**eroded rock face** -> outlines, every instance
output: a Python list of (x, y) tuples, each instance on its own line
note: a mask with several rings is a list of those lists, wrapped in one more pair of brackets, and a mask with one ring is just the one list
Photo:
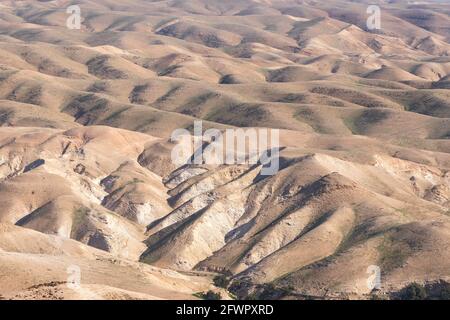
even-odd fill
[(162, 183), (161, 178), (153, 173), (143, 168), (138, 164), (134, 162), (128, 162), (122, 164), (116, 171), (102, 180), (101, 184), (108, 193), (102, 202), (103, 206), (121, 215), (126, 218), (143, 226), (147, 226), (158, 219), (170, 212), (170, 208), (167, 203), (167, 189)]
[[(302, 282), (303, 274), (296, 271), (318, 268), (328, 264), (344, 265), (348, 263), (340, 260), (335, 261), (335, 256), (348, 255), (361, 269), (366, 264), (377, 264), (389, 250), (401, 250), (405, 253), (404, 262), (409, 261), (413, 265), (420, 262), (411, 256), (406, 248), (396, 249), (402, 243), (391, 242), (387, 245), (379, 238), (388, 237), (393, 226), (401, 228), (415, 221), (423, 222), (423, 218), (431, 224), (422, 226), (424, 231), (435, 221), (449, 222), (446, 214), (446, 175), (436, 168), (386, 156), (374, 155), (375, 162), (371, 165), (352, 163), (323, 154), (301, 156), (272, 177), (257, 179), (260, 168), (247, 168), (247, 173), (228, 176), (222, 168), (213, 168), (206, 174), (202, 172), (182, 181), (168, 193), (177, 200), (171, 202), (177, 208), (168, 215), (150, 225), (146, 242), (148, 248), (142, 257), (142, 261), (160, 266), (186, 270), (194, 269), (225, 273), (234, 272), (237, 281), (246, 281), (252, 284), (265, 284), (292, 272), (292, 283)], [(349, 281), (361, 281), (361, 285), (352, 286), (344, 285), (334, 293), (338, 294), (359, 295), (368, 293), (363, 280), (365, 272), (359, 271), (346, 276)], [(418, 238), (414, 248), (426, 256), (440, 249), (422, 247), (428, 240)], [(401, 269), (405, 265), (385, 262), (390, 275), (398, 277), (394, 270)], [(389, 290), (410, 280), (406, 274), (403, 280), (392, 280)], [(360, 258), (355, 255), (363, 244), (368, 255)], [(312, 284), (307, 287), (313, 297), (319, 284)], [(177, 176), (192, 169), (188, 166), (176, 171)], [(416, 206), (428, 211), (422, 217)], [(413, 185), (411, 176), (417, 177)], [(386, 181), (381, 188), (380, 179)]]
[[(103, 146), (102, 135), (108, 135), (110, 139), (114, 139), (114, 132), (106, 128), (91, 128), (81, 130), (64, 131), (49, 129), (25, 129), (21, 132), (1, 132), (2, 139), (14, 138), (16, 143), (2, 148), (1, 152), (6, 164), (8, 156), (21, 151), (21, 163), (16, 163), (15, 174), (5, 177), (1, 187), (2, 199), (5, 210), (0, 217), (0, 221), (15, 224), (49, 234), (56, 234), (63, 237), (72, 238), (93, 247), (113, 253), (118, 256), (126, 256), (136, 260), (144, 248), (141, 242), (144, 230), (101, 205), (102, 201), (108, 194), (100, 184), (101, 177), (114, 168), (120, 167), (126, 157), (119, 155), (115, 157), (113, 148), (109, 148), (110, 156), (103, 156), (101, 150)], [(65, 148), (61, 157), (61, 145), (67, 145), (68, 139), (73, 148)], [(37, 155), (41, 156), (40, 161), (26, 161)], [(85, 137), (89, 135), (89, 139), (79, 141), (77, 134)], [(117, 150), (121, 148), (120, 143), (115, 142)], [(86, 150), (80, 154), (80, 145)], [(140, 154), (137, 149), (134, 156)], [(14, 163), (17, 156), (12, 157)], [(32, 132), (32, 138), (28, 138)], [(148, 218), (144, 213), (143, 217)]]
[(442, 185), (437, 185), (428, 190), (425, 196), (426, 200), (430, 201), (449, 207), (450, 201), (450, 189), (449, 185), (440, 184)]

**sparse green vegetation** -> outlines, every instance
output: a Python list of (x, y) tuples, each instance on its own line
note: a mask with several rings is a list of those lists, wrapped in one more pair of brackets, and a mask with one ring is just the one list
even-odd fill
[(310, 126), (315, 132), (320, 133), (326, 134), (327, 133), (325, 129), (320, 125), (320, 120), (316, 118), (312, 110), (304, 109), (306, 110), (301, 110), (295, 113), (294, 116), (295, 119), (304, 123)]
[(373, 293), (371, 295), (370, 293), (369, 300), (387, 300), (390, 298), (386, 295)]
[(400, 294), (400, 298), (403, 300), (423, 300), (427, 299), (427, 294), (426, 290), (424, 286), (417, 283), (411, 283), (411, 284), (404, 288)]
[(125, 108), (117, 110), (113, 112), (109, 115), (107, 117), (104, 121), (106, 123), (114, 120), (121, 114), (129, 110), (131, 108), (129, 107), (127, 108)]
[(83, 206), (76, 209), (73, 213), (72, 223), (71, 236), (73, 238), (75, 238), (75, 236), (80, 227), (84, 222), (86, 218), (90, 211), (90, 209), (86, 207)]
[(140, 183), (144, 183), (146, 182), (142, 180), (137, 178), (133, 178), (133, 180), (131, 180), (125, 183), (121, 188), (122, 189), (130, 185), (138, 184)]
[(246, 298), (246, 300), (275, 300), (283, 298), (283, 297), (291, 295), (294, 291), (295, 290), (292, 286), (284, 287), (279, 287), (272, 283), (270, 283), (262, 286), (258, 288), (253, 293), (249, 294)]
[(206, 292), (195, 293), (194, 296), (201, 299), (206, 300), (221, 300), (222, 298), (220, 293), (210, 290)]
[(352, 134), (359, 134), (359, 131), (355, 123), (355, 120), (351, 117), (347, 118), (343, 118), (344, 125), (350, 130)]
[(230, 282), (230, 279), (225, 275), (217, 275), (213, 280), (215, 286), (222, 288), (227, 288)]
[(380, 254), (380, 258), (379, 262), (380, 266), (384, 272), (388, 272), (403, 265), (406, 260), (408, 256), (409, 249), (407, 246), (403, 246), (397, 242), (393, 241), (389, 235), (387, 235), (381, 244), (378, 248)]
[(424, 285), (414, 282), (401, 289), (398, 293), (394, 294), (394, 299), (409, 300), (450, 300), (450, 283), (444, 281), (440, 281), (440, 282)]
[(450, 300), (450, 283), (445, 283), (444, 285), (443, 283), (440, 293), (439, 298), (442, 300)]

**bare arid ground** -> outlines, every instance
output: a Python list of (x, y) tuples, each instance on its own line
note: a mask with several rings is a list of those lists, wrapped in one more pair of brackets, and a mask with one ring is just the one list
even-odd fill
[[(207, 290), (220, 292), (223, 298), (233, 297), (365, 299), (374, 294), (367, 284), (369, 266), (379, 266), (382, 284), (375, 294), (387, 297), (412, 283), (433, 284), (450, 282), (450, 3), (446, 1), (411, 2), (407, 1), (211, 0), (126, 0), (32, 1), (0, 0), (0, 299), (194, 299)], [(280, 171), (272, 176), (263, 176), (259, 165), (175, 165), (171, 160), (171, 133), (178, 128), (192, 130), (195, 120), (202, 120), (204, 128), (268, 128), (280, 130)], [(368, 4), (378, 4), (381, 9), (381, 30), (367, 30)], [(81, 8), (81, 30), (70, 30), (66, 24), (70, 4)], [(231, 281), (227, 290), (215, 286), (212, 279), (222, 273)], [(74, 289), (70, 279), (72, 269), (81, 270), (81, 286)]]

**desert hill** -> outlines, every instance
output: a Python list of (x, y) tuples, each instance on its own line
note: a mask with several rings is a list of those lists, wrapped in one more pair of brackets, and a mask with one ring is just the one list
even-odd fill
[[(374, 1), (219, 0), (120, 0), (78, 1), (81, 14), (80, 30), (66, 27), (68, 1), (0, 1), (0, 229), (0, 299), (189, 299), (211, 289), (228, 298), (226, 291), (213, 286), (213, 277), (222, 274), (230, 280), (229, 290), (239, 298), (265, 297), (260, 295), (270, 288), (269, 298), (369, 298), (373, 293), (388, 297), (414, 282), (426, 284), (450, 282), (450, 112), (449, 3), (443, 2), (375, 1), (381, 10), (381, 30), (367, 30), (367, 9)], [(274, 176), (263, 176), (261, 165), (173, 164), (170, 153), (177, 144), (169, 140), (175, 129), (193, 130), (194, 121), (203, 120), (203, 129), (280, 129), (280, 169)], [(381, 289), (374, 293), (366, 285), (368, 266), (378, 265), (382, 273)], [(82, 270), (81, 290), (67, 287), (67, 269), (76, 265)]]

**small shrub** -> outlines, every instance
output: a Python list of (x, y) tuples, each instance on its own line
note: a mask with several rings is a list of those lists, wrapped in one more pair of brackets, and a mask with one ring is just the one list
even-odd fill
[(263, 285), (249, 295), (247, 295), (246, 300), (277, 300), (282, 298), (286, 296), (288, 296), (294, 292), (294, 288), (290, 287), (276, 287), (274, 284), (271, 283)]
[(417, 283), (412, 283), (405, 287), (402, 291), (400, 297), (403, 300), (423, 300), (427, 299), (427, 294), (426, 290), (424, 286)]
[(217, 287), (224, 288), (226, 289), (228, 286), (230, 282), (230, 280), (227, 276), (223, 275), (217, 275), (213, 280), (215, 286)]
[(249, 294), (246, 298), (245, 296), (245, 300), (260, 300), (258, 293), (254, 292), (256, 293), (253, 293)]
[(221, 294), (217, 292), (215, 292), (211, 290), (210, 290), (205, 293), (202, 293), (201, 295), (204, 300), (221, 300)]
[(437, 298), (441, 300), (450, 300), (450, 283), (447, 283), (443, 284), (439, 293), (439, 296)]
[(368, 299), (371, 300), (378, 300), (376, 301), (383, 300), (389, 300), (390, 298), (391, 297), (387, 294), (375, 292), (373, 292), (369, 295)]

